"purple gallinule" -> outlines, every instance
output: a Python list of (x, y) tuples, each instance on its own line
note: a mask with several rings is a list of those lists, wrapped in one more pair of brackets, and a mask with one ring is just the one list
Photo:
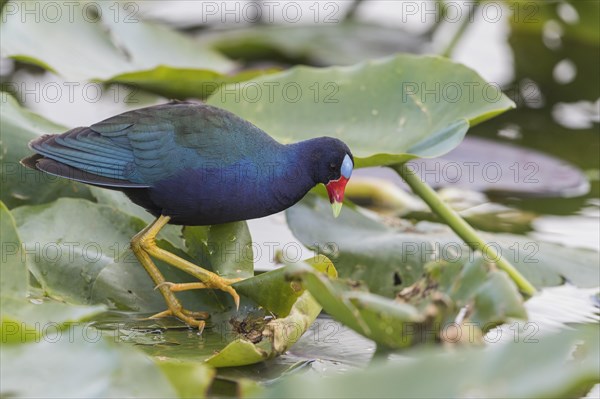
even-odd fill
[[(211, 225), (262, 217), (284, 210), (298, 202), (311, 188), (320, 183), (326, 186), (335, 216), (339, 214), (346, 184), (352, 173), (353, 157), (348, 147), (339, 139), (322, 137), (286, 145), (281, 144), (250, 123), (225, 110), (202, 104), (183, 102), (172, 102), (123, 113), (88, 127), (79, 127), (58, 135), (44, 135), (30, 142), (30, 147), (36, 154), (22, 160), (23, 165), (51, 174), (92, 185), (124, 192), (133, 202), (143, 207), (157, 218), (131, 240), (131, 248), (162, 294), (169, 308), (155, 316), (174, 315), (190, 325), (203, 329), (206, 313), (185, 310), (173, 293), (182, 290), (208, 288), (220, 289), (232, 295), (237, 308), (240, 298), (231, 285), (238, 279), (227, 279), (191, 263), (157, 246), (155, 236), (168, 223), (180, 225)], [(200, 282), (179, 284), (167, 282), (151, 258), (159, 259), (198, 278)]]

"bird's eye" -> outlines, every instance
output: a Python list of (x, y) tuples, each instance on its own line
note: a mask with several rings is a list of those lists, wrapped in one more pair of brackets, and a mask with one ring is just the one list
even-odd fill
[(341, 168), (341, 174), (347, 179), (351, 178), (353, 167), (353, 163), (349, 156), (345, 155)]
[(332, 163), (329, 164), (330, 171), (331, 170), (335, 170), (336, 168), (336, 164), (332, 162)]

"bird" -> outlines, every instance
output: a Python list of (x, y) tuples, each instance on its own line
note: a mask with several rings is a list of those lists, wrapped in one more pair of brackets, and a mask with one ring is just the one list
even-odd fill
[[(237, 310), (240, 299), (232, 284), (240, 280), (222, 277), (157, 246), (155, 239), (160, 230), (167, 224), (194, 226), (212, 225), (264, 217), (284, 210), (298, 202), (314, 187), (320, 184), (325, 185), (335, 218), (340, 214), (346, 185), (354, 167), (354, 157), (345, 142), (333, 137), (319, 137), (288, 144), (278, 142), (258, 127), (229, 111), (202, 103), (182, 101), (173, 101), (122, 113), (86, 127), (78, 127), (60, 134), (46, 134), (30, 141), (29, 147), (34, 153), (20, 161), (28, 168), (94, 186), (123, 192), (132, 202), (146, 209), (156, 219), (131, 239), (131, 249), (164, 298), (168, 309), (152, 317), (173, 316), (202, 331), (209, 313), (185, 309), (174, 293), (194, 289), (218, 289), (232, 295)], [(168, 282), (156, 266), (153, 257), (196, 277), (199, 282), (183, 283)]]

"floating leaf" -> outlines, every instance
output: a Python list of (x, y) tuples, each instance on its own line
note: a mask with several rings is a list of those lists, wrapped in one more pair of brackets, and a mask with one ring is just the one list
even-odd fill
[[(273, 70), (251, 70), (233, 74), (235, 64), (224, 56), (188, 36), (162, 25), (142, 20), (132, 4), (108, 4), (79, 2), (70, 4), (56, 4), (59, 16), (55, 21), (44, 17), (34, 24), (23, 24), (16, 13), (6, 12), (0, 31), (3, 37), (2, 52), (5, 56), (27, 63), (31, 63), (58, 74), (68, 79), (81, 81), (92, 80), (110, 83), (124, 83), (171, 98), (205, 98), (221, 85), (237, 82), (275, 71)], [(38, 37), (52, 37), (56, 40), (41, 44)]]
[(247, 278), (253, 276), (254, 272), (253, 254), (252, 241), (248, 227), (245, 221), (210, 226), (208, 233), (207, 241), (209, 256), (212, 264), (216, 273), (227, 278)]
[(198, 36), (198, 40), (208, 44), (233, 59), (254, 62), (276, 61), (292, 64), (309, 64), (322, 66), (335, 65), (348, 65), (367, 59), (378, 58), (402, 52), (413, 53), (420, 53), (426, 45), (425, 38), (411, 35), (399, 29), (352, 21), (339, 21), (335, 17), (332, 3), (328, 5), (330, 17), (323, 15), (325, 21), (337, 23), (312, 24), (260, 25), (244, 29), (221, 30), (214, 33), (203, 31)]
[(237, 339), (229, 344), (215, 355), (207, 359), (207, 363), (215, 367), (219, 367), (242, 366), (257, 363), (268, 359), (269, 355), (266, 351), (261, 349), (248, 340), (242, 339)]
[(48, 341), (54, 341), (64, 335), (68, 335), (71, 325), (88, 319), (105, 311), (105, 307), (100, 305), (90, 306), (67, 304), (45, 298), (35, 298), (27, 299), (2, 296), (0, 302), (2, 309), (2, 317), (0, 321), (1, 343), (23, 343), (33, 341), (39, 342), (43, 336), (49, 335)]
[[(69, 7), (64, 4), (57, 4), (61, 17), (53, 21), (47, 18), (42, 18), (34, 24), (23, 24), (18, 13), (3, 13), (5, 19), (0, 28), (2, 36), (2, 51), (5, 56), (37, 65), (71, 79), (80, 80), (109, 80), (120, 74), (150, 70), (161, 65), (169, 65), (175, 68), (190, 68), (220, 72), (228, 72), (234, 67), (233, 63), (217, 53), (203, 46), (186, 36), (161, 25), (143, 21), (126, 4), (122, 6), (96, 3), (90, 5), (83, 2), (71, 4), (78, 11), (69, 13)], [(43, 37), (52, 37), (53, 41), (43, 43), (37, 39)], [(119, 17), (115, 19), (115, 13), (122, 13)]]
[(29, 278), (29, 274), (25, 260), (22, 244), (17, 231), (14, 219), (10, 212), (0, 200), (0, 244), (2, 251), (0, 263), (0, 290), (3, 296), (8, 296), (20, 298), (25, 298), (28, 292)]
[[(243, 83), (224, 87), (210, 97), (207, 103), (225, 108), (250, 121), (283, 143), (295, 142), (319, 136), (333, 136), (345, 141), (353, 152), (358, 166), (388, 165), (407, 161), (416, 157), (436, 157), (448, 152), (460, 143), (470, 125), (484, 121), (515, 106), (497, 87), (487, 83), (472, 70), (443, 58), (399, 55), (394, 57), (366, 62), (352, 66), (323, 68), (295, 67), (283, 72), (253, 79)], [(470, 82), (475, 89), (471, 90), (459, 82)], [(437, 96), (425, 95), (425, 90), (435, 91)]]
[[(63, 198), (49, 204), (34, 206), (20, 207), (14, 210), (14, 215), (28, 255), (30, 269), (48, 295), (74, 303), (87, 304), (103, 303), (113, 308), (150, 312), (164, 310), (164, 301), (147, 274), (129, 248), (130, 239), (146, 225), (140, 220), (110, 207), (84, 200)], [(181, 293), (182, 301), (200, 306), (209, 304), (215, 306), (215, 299), (196, 290)], [(157, 265), (168, 281), (179, 282), (194, 281), (192, 277), (157, 260)], [(167, 241), (159, 240), (160, 245), (182, 256), (187, 256)]]
[[(282, 354), (297, 341), (309, 328), (321, 311), (321, 306), (307, 291), (296, 297), (292, 287), (292, 293), (285, 291), (289, 282), (282, 279), (283, 274), (277, 271), (266, 273), (271, 275), (267, 278), (261, 278), (260, 282), (237, 283), (235, 287), (246, 286), (241, 290), (251, 293), (250, 286), (260, 292), (250, 294), (260, 305), (273, 307), (273, 298), (285, 298), (291, 295), (295, 300), (291, 309), (280, 310), (287, 316), (273, 319), (264, 324), (257, 323), (256, 328), (258, 333), (254, 344), (246, 337), (238, 339), (230, 343), (223, 349), (205, 361), (216, 367), (226, 367), (246, 365), (269, 359)], [(320, 256), (301, 264), (317, 274), (326, 273), (334, 277), (337, 273), (327, 258)], [(291, 267), (287, 267), (284, 273), (288, 274)], [(248, 280), (253, 280), (261, 277), (261, 275)]]
[[(310, 195), (286, 212), (288, 223), (295, 236), (306, 246), (328, 256), (334, 262), (341, 277), (364, 281), (373, 293), (392, 297), (403, 288), (414, 283), (423, 274), (423, 266), (430, 261), (443, 260), (460, 263), (472, 258), (473, 252), (445, 226), (428, 223), (397, 227), (386, 225), (376, 217), (368, 217), (357, 209), (346, 206), (338, 219), (333, 219), (328, 201), (315, 195)], [(482, 234), (486, 242), (508, 259), (536, 287), (560, 285), (566, 280), (580, 287), (595, 287), (600, 277), (600, 270), (596, 267), (598, 255), (595, 251), (571, 248), (555, 244), (535, 241), (525, 236), (502, 234)]]
[(214, 369), (202, 363), (188, 362), (164, 361), (159, 361), (157, 364), (173, 386), (177, 392), (178, 397), (182, 399), (206, 397), (211, 383), (212, 383), (216, 373)]
[(332, 398), (397, 397), (416, 398), (449, 397), (484, 397), (491, 398), (504, 397), (523, 398), (558, 397), (562, 398), (579, 397), (600, 381), (600, 338), (597, 326), (586, 326), (578, 329), (548, 336), (535, 343), (520, 342), (495, 345), (485, 349), (471, 349), (440, 353), (424, 350), (407, 352), (410, 361), (394, 362), (375, 364), (367, 370), (355, 371), (325, 379), (317, 379), (300, 375), (283, 380), (260, 393), (261, 397), (275, 398), (290, 397), (315, 398)]
[[(497, 325), (512, 319), (527, 319), (527, 315), (523, 304), (523, 300), (515, 285), (506, 273), (497, 270), (480, 255), (473, 259), (460, 262), (441, 261), (429, 263), (424, 266), (425, 277), (398, 293), (398, 299), (412, 304), (430, 317), (435, 317), (439, 323), (454, 323), (461, 309), (466, 310), (461, 319), (473, 324), (480, 330), (485, 333)], [(437, 314), (433, 314), (432, 303), (436, 308)]]
[[(411, 168), (425, 182), (434, 188), (449, 187), (457, 187), (464, 190), (486, 192), (494, 195), (528, 197), (576, 197), (587, 193), (591, 186), (582, 170), (560, 158), (535, 150), (479, 137), (466, 137), (458, 147), (439, 158), (431, 159), (419, 159), (410, 161)], [(385, 168), (362, 169), (350, 180), (350, 184), (359, 176), (377, 177), (397, 186), (408, 189), (407, 185), (395, 171)], [(496, 131), (492, 126), (489, 130)]]
[(469, 322), (474, 329), (485, 332), (498, 324), (505, 322), (511, 318), (526, 318), (521, 297), (511, 280), (503, 272), (491, 271), (479, 257), (475, 262), (445, 264), (439, 263), (426, 265), (424, 278), (402, 291), (395, 301), (367, 292), (355, 282), (346, 280), (334, 281), (309, 269), (298, 266), (295, 275), (332, 317), (380, 345), (391, 348), (402, 348), (421, 343), (448, 340), (448, 327), (458, 326), (455, 321), (462, 307), (467, 309), (460, 323)]
[(135, 204), (123, 193), (119, 191), (100, 188), (93, 186), (89, 186), (89, 190), (98, 203), (109, 206), (115, 209), (140, 219), (147, 223), (151, 222), (156, 218), (139, 205)]
[[(278, 317), (287, 317), (297, 300), (303, 293), (303, 289), (297, 282), (291, 281), (286, 277), (289, 272), (288, 268), (283, 267), (267, 272), (258, 275), (250, 279), (246, 279), (233, 285), (239, 293), (253, 300)], [(337, 272), (332, 262), (322, 255), (303, 262), (309, 263), (315, 270), (337, 278)]]
[(277, 69), (253, 70), (248, 70), (240, 72), (236, 74), (226, 75), (210, 70), (176, 68), (168, 66), (160, 66), (151, 70), (138, 72), (123, 73), (111, 78), (107, 83), (120, 83), (139, 88), (170, 98), (186, 99), (187, 98), (206, 98), (220, 87), (228, 84), (232, 84), (275, 72)]
[(74, 327), (55, 340), (41, 340), (40, 342), (23, 345), (3, 345), (0, 349), (1, 365), (0, 369), (2, 382), (0, 393), (3, 397), (62, 397), (85, 398), (112, 397), (144, 397), (153, 398), (176, 397), (176, 391), (160, 369), (144, 355), (130, 348), (112, 343), (84, 327)]

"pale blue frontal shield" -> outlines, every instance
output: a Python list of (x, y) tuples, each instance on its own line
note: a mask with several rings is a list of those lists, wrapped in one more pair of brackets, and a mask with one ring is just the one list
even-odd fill
[(353, 163), (350, 157), (346, 154), (343, 161), (341, 168), (341, 173), (346, 179), (350, 179), (353, 169)]

